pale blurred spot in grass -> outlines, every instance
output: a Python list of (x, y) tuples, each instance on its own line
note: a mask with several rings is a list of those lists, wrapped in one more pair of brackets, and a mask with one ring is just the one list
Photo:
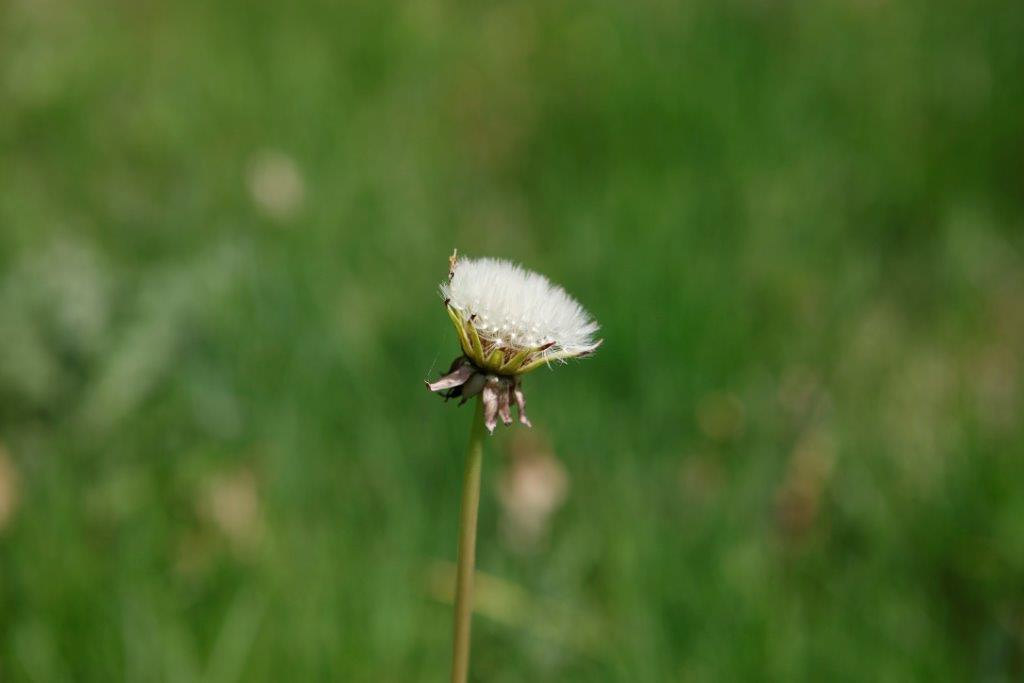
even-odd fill
[(267, 216), (278, 221), (287, 221), (296, 217), (303, 205), (306, 191), (303, 176), (295, 160), (284, 152), (277, 150), (263, 150), (254, 156), (247, 167), (246, 180), (250, 196), (258, 208)]
[(265, 536), (266, 532), (257, 478), (251, 469), (243, 467), (236, 470), (217, 473), (208, 478), (197, 505), (200, 516), (212, 524), (228, 541), (235, 551), (244, 554), (249, 553), (258, 548)]
[(0, 440), (0, 534), (3, 534), (13, 521), (19, 503), (20, 491), (20, 478), (14, 462), (4, 444)]
[(787, 460), (785, 475), (776, 492), (776, 523), (783, 540), (789, 544), (798, 545), (803, 541), (819, 522), (822, 500), (834, 471), (838, 455), (835, 435), (827, 427), (814, 425), (800, 435)]
[(515, 552), (525, 554), (536, 553), (547, 545), (552, 516), (563, 506), (569, 493), (570, 477), (564, 465), (553, 452), (549, 441), (538, 429), (513, 432), (506, 443), (506, 456), (502, 462), (497, 491), (502, 513), (499, 524), (505, 543)]

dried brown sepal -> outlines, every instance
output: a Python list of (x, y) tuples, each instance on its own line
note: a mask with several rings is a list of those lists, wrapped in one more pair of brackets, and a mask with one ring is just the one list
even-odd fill
[(522, 390), (519, 377), (512, 375), (499, 375), (479, 367), (468, 357), (464, 355), (455, 359), (446, 374), (434, 382), (424, 382), (430, 391), (439, 393), (447, 399), (460, 398), (459, 406), (479, 394), (484, 406), (485, 427), (492, 434), (499, 418), (506, 425), (512, 425), (512, 406), (514, 402), (519, 415), (519, 422), (527, 427), (532, 426), (525, 412), (525, 397)]
[(512, 419), (510, 405), (510, 390), (511, 386), (506, 383), (501, 383), (496, 389), (498, 396), (498, 414), (504, 424), (508, 426), (512, 424)]
[(487, 377), (481, 396), (484, 408), (484, 423), (489, 433), (493, 434), (497, 421), (497, 415), (499, 408), (499, 395), (500, 381), (496, 376)]
[(473, 365), (464, 357), (459, 357), (452, 363), (448, 373), (434, 382), (424, 382), (431, 392), (435, 392), (443, 390), (448, 390), (465, 384), (475, 372)]
[(527, 416), (525, 408), (525, 396), (520, 384), (517, 381), (510, 389), (513, 394), (519, 416), (520, 423), (528, 427), (533, 427)]

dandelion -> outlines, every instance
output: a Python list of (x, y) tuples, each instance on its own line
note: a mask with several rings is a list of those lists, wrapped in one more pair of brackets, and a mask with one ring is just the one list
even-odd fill
[(431, 391), (440, 392), (447, 398), (462, 397), (460, 405), (473, 396), (481, 394), (486, 429), (493, 434), (499, 416), (506, 425), (512, 424), (511, 405), (516, 404), (521, 424), (529, 426), (520, 376), (541, 366), (586, 356), (594, 352), (602, 342), (592, 339), (599, 327), (580, 304), (562, 289), (543, 276), (506, 261), (497, 259), (459, 260), (454, 253), (450, 261), (449, 280), (440, 286), (447, 312), (454, 325), (463, 353), (454, 360), (447, 374), (427, 386)]
[(511, 425), (513, 403), (522, 424), (529, 426), (520, 377), (534, 369), (592, 354), (603, 341), (593, 339), (599, 327), (583, 307), (562, 288), (541, 275), (502, 259), (458, 259), (457, 251), (450, 257), (448, 280), (440, 286), (446, 309), (454, 326), (462, 352), (451, 364), (448, 373), (434, 382), (427, 382), (427, 387), (448, 399), (461, 398), (460, 404), (479, 395), (469, 441), (460, 516), (456, 588), (452, 683), (465, 683), (468, 674), (473, 574), (484, 428), (493, 435), (499, 417), (505, 425)]

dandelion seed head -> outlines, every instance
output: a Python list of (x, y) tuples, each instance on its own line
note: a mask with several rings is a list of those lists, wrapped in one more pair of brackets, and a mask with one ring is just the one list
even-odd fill
[(563, 357), (588, 353), (596, 348), (594, 337), (599, 327), (586, 310), (561, 287), (539, 274), (525, 269), (509, 261), (491, 258), (471, 259), (460, 258), (455, 264), (450, 281), (441, 285), (442, 295), (464, 320), (471, 320), (483, 340), (492, 345), (514, 350), (534, 348), (554, 342), (547, 353)]

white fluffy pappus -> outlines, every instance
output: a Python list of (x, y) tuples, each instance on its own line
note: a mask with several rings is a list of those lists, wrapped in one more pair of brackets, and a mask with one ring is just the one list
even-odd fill
[(482, 340), (494, 347), (514, 350), (536, 348), (551, 344), (544, 354), (557, 359), (590, 353), (601, 343), (593, 338), (599, 327), (583, 307), (561, 287), (539, 274), (525, 269), (509, 261), (491, 258), (469, 259), (459, 258), (455, 264), (451, 280), (441, 285), (441, 292), (448, 304), (467, 320), (471, 319)]

